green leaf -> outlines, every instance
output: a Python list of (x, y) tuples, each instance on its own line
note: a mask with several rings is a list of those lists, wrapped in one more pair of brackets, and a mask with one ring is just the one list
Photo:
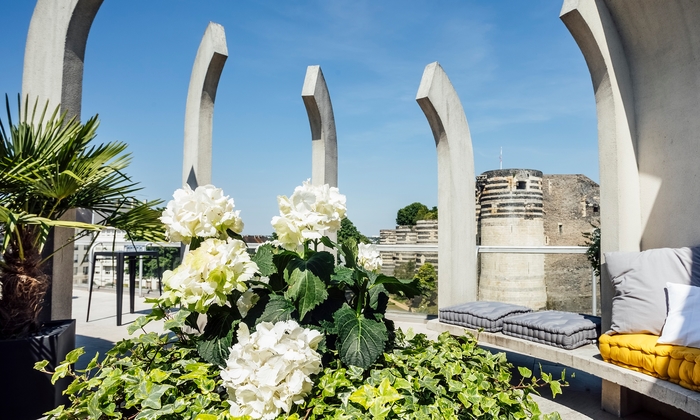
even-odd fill
[(307, 260), (300, 258), (295, 258), (291, 260), (285, 270), (289, 273), (291, 273), (296, 269), (303, 271), (308, 270), (321, 279), (328, 282), (335, 269), (335, 260), (332, 254), (325, 251), (313, 253)]
[(310, 270), (302, 271), (295, 268), (290, 277), (290, 286), (284, 296), (297, 302), (300, 316), (298, 318), (302, 321), (307, 313), (319, 304), (326, 300), (328, 296), (324, 283)]
[(258, 247), (255, 253), (252, 257), (251, 260), (257, 264), (259, 271), (261, 275), (266, 277), (276, 272), (276, 268), (273, 259), (272, 244), (266, 244)]
[(369, 293), (370, 298), (369, 303), (370, 307), (376, 311), (379, 307), (380, 303), (380, 300), (384, 294), (383, 308), (386, 309), (386, 304), (388, 303), (388, 299), (387, 292), (383, 285), (380, 284), (370, 288)]
[(294, 312), (295, 308), (294, 304), (283, 296), (277, 295), (271, 295), (263, 313), (255, 322), (257, 324), (261, 322), (268, 322), (275, 323), (281, 321), (286, 321), (292, 319), (292, 313)]
[[(350, 244), (349, 245), (347, 242), (342, 244), (340, 250), (344, 257), (345, 261), (345, 266), (348, 268), (355, 268), (356, 264), (356, 254), (353, 250)], [(357, 247), (355, 244), (355, 250)]]
[(421, 292), (416, 279), (411, 280), (399, 279), (381, 274), (379, 274), (373, 282), (375, 284), (383, 284), (387, 291), (392, 294), (398, 294), (402, 293), (408, 297), (413, 297), (419, 295)]
[(43, 361), (36, 362), (34, 366), (35, 371), (36, 370), (43, 371), (49, 363), (49, 361), (47, 360), (41, 360)]
[(219, 316), (208, 319), (207, 325), (200, 341), (197, 342), (197, 351), (204, 360), (218, 366), (225, 366), (228, 358), (233, 340), (233, 334), (235, 327), (241, 321), (230, 314), (221, 313)]
[(66, 355), (66, 359), (63, 363), (73, 364), (77, 362), (80, 357), (81, 356), (86, 353), (85, 352), (84, 347), (80, 347), (71, 351)]
[(322, 236), (321, 241), (321, 243), (325, 246), (329, 248), (334, 249), (336, 248), (336, 244), (328, 237), (326, 236)]
[(520, 367), (519, 365), (518, 369), (520, 374), (523, 378), (530, 378), (532, 375), (532, 371), (529, 369), (525, 367)]
[(350, 286), (354, 286), (355, 282), (353, 274), (354, 274), (354, 270), (340, 265), (335, 268), (334, 274), (331, 277), (331, 282), (336, 284), (340, 284), (344, 283)]
[(161, 409), (161, 398), (168, 389), (173, 388), (171, 385), (153, 384), (150, 388), (147, 398), (143, 400), (142, 405), (147, 408), (157, 409)]
[(217, 416), (212, 414), (198, 414), (195, 418), (195, 420), (217, 420)]
[(191, 315), (189, 311), (183, 308), (182, 308), (176, 312), (171, 319), (169, 319), (164, 322), (164, 328), (167, 330), (172, 330), (176, 328), (181, 328), (184, 326), (188, 316)]
[(342, 308), (335, 312), (333, 316), (338, 330), (338, 348), (341, 359), (345, 364), (357, 366), (366, 369), (370, 367), (383, 352), (388, 336), (386, 327), (384, 323), (364, 318), (360, 313), (359, 317), (352, 308), (345, 303)]
[(561, 385), (558, 381), (551, 381), (549, 383), (552, 394), (552, 397), (555, 398), (557, 394), (562, 394)]
[(152, 317), (142, 316), (140, 317), (139, 317), (132, 323), (127, 327), (127, 331), (129, 335), (133, 334), (136, 330), (140, 329), (152, 321)]

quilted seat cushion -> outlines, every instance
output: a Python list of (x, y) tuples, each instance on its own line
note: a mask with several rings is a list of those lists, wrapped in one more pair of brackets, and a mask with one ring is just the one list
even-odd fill
[(603, 360), (633, 370), (676, 383), (686, 388), (696, 391), (700, 391), (700, 349), (673, 345), (657, 344), (658, 336), (649, 334), (616, 334), (614, 335), (602, 335), (599, 339), (599, 349)]
[(474, 329), (483, 329), (488, 332), (496, 332), (501, 331), (504, 319), (510, 316), (524, 313), (532, 311), (529, 307), (498, 302), (482, 301), (465, 303), (443, 308), (439, 310), (439, 321)]
[(573, 349), (588, 344), (596, 343), (597, 337), (596, 324), (582, 315), (574, 313), (555, 311), (540, 311), (507, 318), (503, 324), (503, 334), (566, 349)]

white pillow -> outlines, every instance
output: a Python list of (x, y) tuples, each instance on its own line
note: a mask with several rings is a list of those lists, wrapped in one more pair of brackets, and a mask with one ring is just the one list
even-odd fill
[(667, 283), (666, 287), (668, 299), (668, 312), (665, 324), (660, 337), (656, 342), (660, 344), (670, 344), (683, 346), (700, 348), (700, 287), (673, 283)]

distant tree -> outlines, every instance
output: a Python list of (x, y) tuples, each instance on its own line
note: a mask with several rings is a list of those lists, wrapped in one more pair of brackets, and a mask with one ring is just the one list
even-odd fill
[(438, 216), (438, 211), (436, 206), (435, 205), (432, 209), (428, 210), (428, 208), (423, 209), (419, 210), (419, 211), (416, 217), (416, 221), (421, 220), (437, 220)]
[(586, 253), (589, 261), (591, 265), (594, 270), (596, 275), (600, 277), (601, 255), (601, 250), (600, 246), (601, 234), (600, 227), (594, 226), (593, 232), (583, 232), (583, 235), (586, 239), (586, 243), (583, 245), (589, 247)]
[[(168, 270), (172, 270), (180, 264), (180, 248), (172, 247), (149, 247), (146, 249), (150, 251), (154, 250), (159, 251), (158, 259), (152, 258), (143, 263), (143, 274), (144, 278), (156, 278), (161, 276), (164, 271)], [(160, 271), (158, 266), (158, 265), (160, 265)]]
[(414, 278), (418, 279), (418, 285), (421, 290), (423, 294), (429, 297), (436, 290), (437, 280), (437, 273), (434, 267), (431, 263), (427, 262), (420, 267), (416, 273)]
[(437, 220), (438, 216), (438, 210), (435, 205), (431, 210), (425, 205), (419, 202), (415, 202), (401, 209), (397, 212), (396, 225), (416, 225), (417, 220)]
[(398, 210), (396, 220), (396, 225), (415, 225), (419, 215), (421, 212), (425, 215), (425, 212), (429, 211), (427, 207), (423, 203), (415, 202), (407, 206)]
[(341, 227), (338, 233), (337, 238), (339, 243), (343, 243), (349, 239), (354, 239), (356, 243), (365, 243), (365, 244), (370, 242), (368, 238), (360, 232), (349, 218), (345, 217), (341, 222)]

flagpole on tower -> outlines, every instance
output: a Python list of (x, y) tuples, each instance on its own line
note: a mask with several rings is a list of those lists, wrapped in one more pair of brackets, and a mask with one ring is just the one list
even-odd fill
[(500, 147), (500, 153), (499, 158), (500, 168), (498, 169), (502, 169), (502, 147)]

